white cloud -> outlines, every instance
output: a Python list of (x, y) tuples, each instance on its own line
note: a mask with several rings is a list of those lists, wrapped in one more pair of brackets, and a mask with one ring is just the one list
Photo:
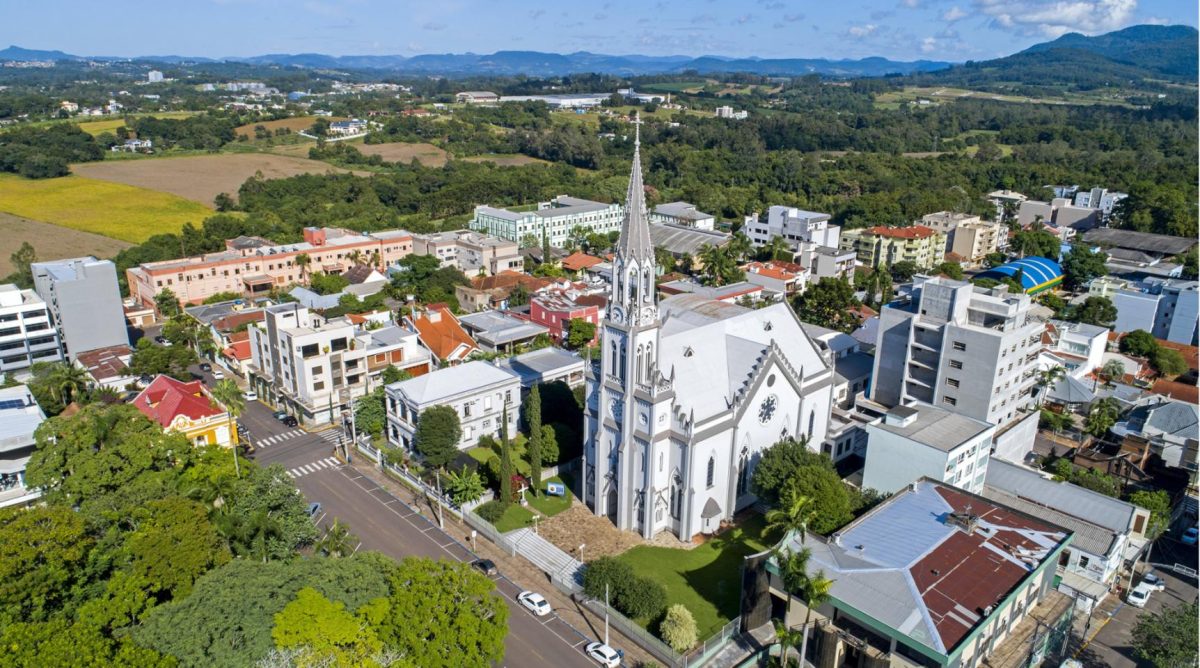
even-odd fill
[(942, 20), (949, 22), (954, 22), (964, 18), (968, 15), (966, 11), (962, 10), (959, 6), (955, 5), (942, 14)]
[(919, 8), (921, 5), (921, 0), (902, 0), (902, 4), (906, 7), (912, 9)]
[(937, 46), (937, 40), (932, 37), (927, 37), (922, 40), (920, 48), (922, 53), (930, 53), (936, 50)]
[(1035, 0), (975, 0), (976, 7), (1002, 28), (1025, 34), (1036, 34), (1048, 37), (1057, 37), (1069, 32), (1092, 34), (1107, 32), (1124, 27), (1134, 22), (1138, 0), (1053, 0), (1046, 2)]
[(852, 37), (861, 38), (869, 36), (876, 32), (877, 26), (873, 24), (851, 26), (848, 30), (848, 34)]

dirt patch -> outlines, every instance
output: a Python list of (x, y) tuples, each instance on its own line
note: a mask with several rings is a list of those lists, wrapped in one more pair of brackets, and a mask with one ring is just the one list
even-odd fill
[[(71, 165), (72, 171), (81, 176), (171, 193), (212, 207), (215, 196), (224, 192), (235, 196), (242, 184), (257, 173), (268, 179), (281, 178), (310, 173), (347, 172), (323, 162), (294, 157), (261, 153), (245, 153), (117, 161), (108, 161)], [(356, 174), (368, 175), (367, 171)]]
[(431, 144), (422, 143), (392, 142), (379, 144), (358, 144), (354, 146), (365, 155), (378, 155), (387, 162), (410, 163), (415, 157), (422, 164), (428, 167), (440, 167), (446, 164), (449, 154), (444, 150)]
[[(255, 130), (256, 126), (262, 126), (273, 134), (278, 129), (286, 128), (292, 132), (297, 133), (309, 129), (316, 120), (317, 116), (300, 116), (269, 121), (251, 123), (235, 128), (235, 132), (240, 135), (244, 135), (251, 139), (255, 138)], [(330, 117), (326, 119), (331, 122), (346, 119), (341, 117)]]
[(0, 212), (0, 276), (6, 276), (14, 270), (9, 258), (26, 240), (33, 245), (40, 261), (51, 260), (93, 255), (99, 258), (110, 258), (132, 244), (99, 235), (28, 219)]
[(539, 534), (572, 556), (578, 558), (578, 546), (586, 543), (584, 552), (585, 562), (603, 556), (616, 556), (631, 548), (645, 543), (641, 537), (633, 532), (620, 530), (607, 518), (594, 515), (587, 507), (578, 501), (569, 508), (555, 516), (539, 523)]
[(532, 164), (549, 164), (547, 161), (529, 156), (517, 154), (512, 155), (491, 155), (473, 156), (464, 158), (465, 161), (472, 162), (490, 162), (500, 166), (520, 166)]

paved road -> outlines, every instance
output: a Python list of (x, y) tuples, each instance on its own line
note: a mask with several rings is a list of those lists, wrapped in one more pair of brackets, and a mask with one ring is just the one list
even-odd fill
[[(255, 448), (254, 458), (262, 464), (280, 463), (295, 480), (298, 487), (309, 500), (322, 503), (325, 514), (320, 523), (327, 526), (335, 516), (341, 519), (362, 542), (360, 549), (375, 550), (396, 558), (412, 555), (466, 561), (475, 559), (472, 554), (425, 517), (350, 467), (342, 466), (332, 457), (336, 430), (313, 434), (287, 427), (275, 420), (269, 408), (256, 401), (249, 402), (241, 418)], [(543, 618), (534, 617), (514, 601), (521, 587), (502, 576), (492, 578), (510, 606), (509, 634), (506, 640), (505, 666), (560, 666), (595, 667), (581, 650), (590, 640), (553, 614)]]

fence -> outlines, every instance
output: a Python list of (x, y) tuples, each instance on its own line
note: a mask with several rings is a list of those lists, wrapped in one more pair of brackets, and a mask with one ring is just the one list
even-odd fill
[[(403, 467), (383, 462), (381, 466), (382, 470), (400, 482), (423, 494), (428, 501), (437, 504), (456, 517), (463, 519), (464, 515), (463, 510), (446, 495), (436, 488), (429, 485)], [(380, 451), (369, 444), (360, 440), (355, 445), (356, 449), (372, 461), (378, 463), (380, 462)]]
[(631, 639), (665, 665), (674, 668), (698, 668), (704, 664), (729, 643), (739, 636), (740, 617), (732, 620), (698, 646), (682, 655), (641, 626), (610, 607), (606, 612), (604, 603), (585, 597), (580, 593), (572, 596), (597, 615), (607, 615), (609, 624)]

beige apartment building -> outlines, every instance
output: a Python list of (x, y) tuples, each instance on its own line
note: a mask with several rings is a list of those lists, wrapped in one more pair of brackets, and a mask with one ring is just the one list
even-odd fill
[(872, 267), (890, 266), (902, 261), (911, 261), (921, 268), (930, 268), (944, 261), (947, 236), (928, 227), (918, 225), (909, 227), (887, 227), (879, 226), (842, 232), (841, 250), (854, 251), (861, 265)]
[[(275, 244), (261, 237), (239, 237), (226, 241), (226, 250), (192, 257), (143, 264), (125, 270), (131, 298), (142, 305), (153, 306), (155, 296), (168, 288), (183, 304), (198, 304), (218, 292), (238, 292), (250, 297), (266, 295), (273, 288), (281, 288), (294, 283), (305, 284), (309, 275), (316, 272), (341, 273), (358, 263), (368, 263), (378, 267), (386, 267), (413, 253), (413, 235), (402, 229), (359, 234), (343, 229), (310, 227), (304, 229), (304, 241), (291, 244)], [(309, 258), (306, 266), (296, 260), (301, 256)]]
[(1007, 228), (999, 222), (985, 221), (976, 215), (946, 211), (923, 215), (920, 224), (944, 235), (947, 240), (946, 251), (958, 255), (968, 264), (980, 264), (988, 254), (996, 252), (1007, 244)]

